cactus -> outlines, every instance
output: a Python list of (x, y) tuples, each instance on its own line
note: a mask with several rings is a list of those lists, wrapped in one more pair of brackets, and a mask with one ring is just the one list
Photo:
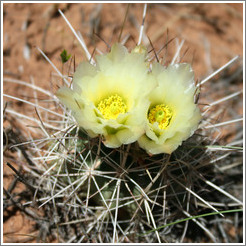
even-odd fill
[[(159, 227), (182, 218), (220, 210), (218, 203), (226, 204), (232, 207), (242, 207), (242, 202), (220, 186), (224, 178), (220, 168), (224, 166), (225, 159), (228, 155), (234, 160), (241, 160), (241, 148), (232, 145), (221, 146), (215, 137), (219, 126), (211, 122), (213, 115), (207, 113), (209, 106), (200, 107), (203, 115), (202, 120), (197, 131), (170, 154), (166, 153), (150, 155), (135, 142), (115, 148), (105, 147), (103, 136), (90, 137), (86, 131), (78, 125), (71, 112), (60, 103), (55, 95), (36, 86), (26, 83), (25, 85), (39, 91), (49, 97), (56, 106), (50, 107), (50, 102), (43, 102), (42, 106), (36, 104), (37, 108), (43, 107), (45, 113), (39, 114), (40, 119), (36, 120), (42, 131), (40, 138), (28, 141), (29, 148), (27, 150), (33, 165), (26, 165), (23, 179), (28, 181), (29, 185), (35, 189), (31, 191), (32, 199), (25, 205), (35, 205), (37, 210), (42, 211), (44, 220), (36, 219), (38, 227), (45, 224), (48, 228), (45, 235), (41, 229), (39, 237), (41, 241), (46, 241), (46, 235), (51, 235), (60, 242), (73, 243), (173, 243), (182, 241), (185, 234), (189, 236), (193, 228), (203, 233), (210, 242), (217, 242), (218, 235), (214, 235), (211, 231), (212, 226), (204, 220), (195, 219), (191, 222), (187, 222), (158, 229)], [(26, 116), (7, 108), (7, 116), (11, 120), (10, 114), (23, 118)], [(221, 102), (227, 103), (229, 99), (240, 94), (238, 92), (222, 99)], [(181, 47), (179, 45), (175, 57), (179, 56)], [(12, 148), (18, 148), (19, 143), (13, 143)], [(35, 121), (34, 117), (26, 120)], [(228, 67), (234, 60), (227, 63)], [(200, 85), (206, 82), (205, 78)], [(213, 203), (209, 200), (214, 197)], [(206, 96), (201, 93), (200, 97)], [(197, 97), (199, 87), (197, 86)], [(215, 105), (220, 103), (219, 99)], [(51, 131), (47, 131), (49, 127)]]

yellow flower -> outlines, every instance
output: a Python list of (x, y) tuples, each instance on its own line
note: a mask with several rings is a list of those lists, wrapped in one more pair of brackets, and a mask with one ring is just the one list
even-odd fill
[(171, 153), (185, 140), (192, 135), (197, 128), (201, 117), (199, 109), (194, 102), (194, 94), (195, 90), (194, 81), (194, 75), (190, 65), (185, 63), (181, 64), (169, 65), (166, 69), (157, 63), (153, 65), (152, 72), (158, 82), (158, 86), (149, 94), (150, 105), (145, 115), (146, 121), (146, 129), (145, 133), (138, 141), (139, 145), (150, 154)]
[(57, 93), (58, 98), (71, 110), (78, 124), (88, 132), (89, 136), (94, 137), (99, 135), (103, 135), (105, 145), (113, 148), (118, 147), (122, 144), (128, 144), (137, 141), (140, 136), (144, 134), (145, 113), (149, 108), (148, 94), (156, 87), (157, 83), (155, 79), (148, 70), (146, 60), (146, 52), (138, 52), (134, 51), (129, 54), (125, 47), (119, 44), (115, 44), (107, 55), (96, 56), (97, 63), (95, 67), (88, 62), (83, 62), (77, 68), (73, 78), (73, 89), (65, 88), (60, 88)]

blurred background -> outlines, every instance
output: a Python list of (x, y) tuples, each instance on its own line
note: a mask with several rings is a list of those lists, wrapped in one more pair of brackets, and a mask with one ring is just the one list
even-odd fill
[[(76, 56), (76, 65), (85, 59), (82, 49), (62, 17), (57, 10), (61, 9), (72, 25), (74, 29), (81, 32), (91, 53), (96, 45), (102, 51), (106, 51), (107, 47), (102, 40), (111, 45), (118, 40), (128, 3), (87, 3), (83, 4), (69, 3), (54, 4), (32, 3), (4, 3), (3, 8), (3, 41), (4, 63), (4, 75), (12, 75), (27, 81), (32, 74), (39, 83), (47, 84), (50, 78), (49, 72), (53, 71), (41, 57), (35, 46), (39, 46), (57, 66), (61, 70), (60, 54), (64, 48), (71, 54)], [(143, 40), (145, 44), (149, 45), (147, 35), (153, 44), (154, 48), (158, 51), (166, 42), (168, 29), (168, 40), (176, 38), (185, 40), (181, 54), (188, 49), (182, 61), (193, 61), (193, 66), (197, 78), (200, 79), (221, 66), (237, 55), (242, 55), (243, 49), (243, 4), (237, 3), (194, 3), (190, 4), (174, 3), (172, 4), (148, 4), (147, 13), (145, 21), (145, 36)], [(121, 41), (130, 33), (126, 46), (132, 48), (138, 40), (139, 30), (142, 20), (143, 4), (130, 4), (128, 15), (124, 26)], [(175, 40), (168, 45), (168, 58), (171, 59), (176, 48)], [(97, 34), (93, 36), (93, 30)]]

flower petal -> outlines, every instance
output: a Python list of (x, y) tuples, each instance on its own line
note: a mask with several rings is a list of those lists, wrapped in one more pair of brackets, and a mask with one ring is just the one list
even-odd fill
[(197, 128), (201, 117), (199, 109), (194, 102), (193, 94), (195, 90), (194, 81), (194, 75), (190, 65), (188, 64), (180, 64), (170, 65), (166, 68), (162, 67), (161, 65), (156, 63), (153, 67), (152, 73), (156, 78), (158, 82), (158, 86), (149, 94), (150, 105), (149, 110), (157, 105), (167, 105), (172, 111), (172, 116), (168, 126), (164, 129), (159, 128), (159, 122), (150, 123), (147, 115), (145, 124), (146, 128), (146, 133), (138, 140), (140, 147), (144, 148), (147, 152), (152, 154), (169, 153), (173, 152), (182, 142), (192, 135)]
[(81, 110), (84, 106), (84, 104), (82, 98), (75, 92), (69, 88), (65, 87), (61, 87), (56, 93), (56, 95), (62, 103), (72, 110), (74, 111)]
[[(73, 78), (73, 92), (69, 91), (70, 93), (63, 102), (71, 109), (76, 120), (81, 127), (87, 131), (90, 136), (102, 135), (106, 146), (114, 148), (118, 147), (122, 144), (128, 144), (136, 141), (144, 132), (144, 124), (147, 111), (150, 103), (147, 96), (154, 88), (157, 84), (155, 77), (149, 72), (148, 65), (146, 61), (146, 56), (147, 52), (137, 53), (128, 53), (127, 49), (122, 44), (114, 44), (109, 53), (105, 55), (100, 55), (96, 57), (97, 62), (96, 66), (92, 66), (88, 62), (84, 62), (78, 66)], [(83, 108), (81, 111), (73, 102), (69, 102), (69, 95), (71, 100), (73, 99), (75, 92), (79, 92), (76, 95), (80, 97), (83, 102)], [(112, 109), (111, 107), (112, 100), (116, 100)], [(116, 113), (111, 112), (116, 106)]]

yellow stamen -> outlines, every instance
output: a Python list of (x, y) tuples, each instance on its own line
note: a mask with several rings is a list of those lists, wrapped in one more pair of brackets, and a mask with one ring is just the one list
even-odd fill
[(115, 94), (115, 95), (110, 96), (102, 100), (98, 103), (97, 107), (100, 111), (106, 120), (107, 119), (115, 119), (117, 118), (119, 114), (123, 114), (126, 113), (127, 109), (127, 107), (123, 100), (119, 95)]
[(158, 104), (160, 105), (157, 105), (151, 109), (149, 111), (148, 115), (148, 119), (151, 124), (153, 124), (156, 122), (158, 123), (158, 127), (161, 129), (166, 129), (169, 125), (173, 115), (173, 112), (169, 106), (162, 104)]

